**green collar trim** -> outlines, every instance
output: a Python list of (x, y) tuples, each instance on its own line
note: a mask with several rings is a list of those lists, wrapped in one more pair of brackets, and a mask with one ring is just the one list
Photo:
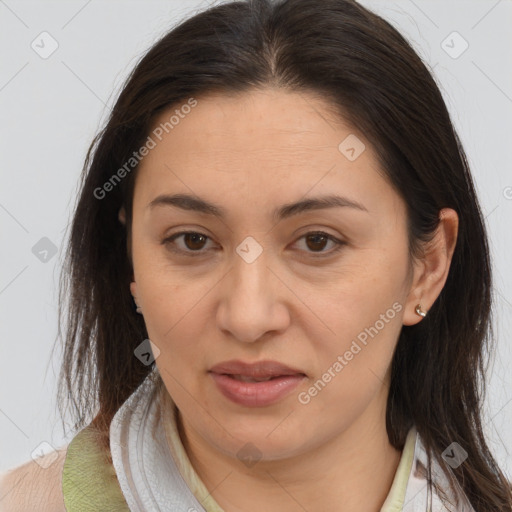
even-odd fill
[(67, 512), (96, 512), (100, 510), (106, 510), (120, 512), (130, 512), (121, 489), (111, 460), (110, 451), (106, 454), (100, 447), (97, 440), (97, 431), (92, 425), (88, 425), (73, 438), (68, 446), (66, 457), (63, 470), (62, 487), (65, 506)]

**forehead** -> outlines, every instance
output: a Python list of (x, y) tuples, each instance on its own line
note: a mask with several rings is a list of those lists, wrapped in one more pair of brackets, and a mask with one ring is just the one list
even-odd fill
[(197, 104), (178, 119), (174, 120), (179, 122), (170, 129), (165, 130), (165, 124), (170, 118), (170, 114), (181, 110), (185, 104), (173, 106), (155, 120), (154, 128), (162, 127), (167, 133), (162, 134), (165, 139), (174, 139), (175, 144), (185, 148), (194, 153), (224, 151), (229, 148), (231, 152), (262, 151), (276, 149), (284, 150), (289, 146), (298, 149), (302, 148), (302, 141), (310, 143), (309, 150), (315, 149), (328, 134), (338, 139), (340, 130), (351, 131), (342, 119), (335, 116), (331, 105), (310, 93), (304, 92), (292, 92), (281, 89), (255, 89), (235, 94), (210, 94), (196, 99)]
[[(149, 134), (156, 144), (142, 160), (137, 171), (136, 194), (146, 204), (162, 192), (185, 192), (209, 197), (220, 204), (230, 200), (223, 191), (237, 192), (237, 196), (249, 202), (253, 196), (261, 201), (284, 203), (285, 196), (296, 199), (311, 191), (315, 194), (331, 192), (333, 188), (343, 188), (343, 192), (361, 196), (362, 189), (367, 194), (384, 194), (383, 187), (388, 186), (378, 171), (377, 161), (369, 144), (362, 133), (334, 114), (334, 109), (319, 97), (305, 92), (298, 93), (279, 89), (251, 90), (240, 94), (213, 94), (195, 98), (196, 104), (190, 108), (182, 108), (188, 101), (165, 110), (156, 120)], [(357, 151), (364, 149), (356, 159), (349, 159), (339, 148), (347, 140), (356, 141)]]

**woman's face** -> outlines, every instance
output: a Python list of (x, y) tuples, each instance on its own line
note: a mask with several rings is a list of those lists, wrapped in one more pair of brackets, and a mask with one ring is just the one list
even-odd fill
[[(170, 395), (179, 408), (186, 433), (233, 457), (249, 442), (258, 457), (269, 460), (304, 454), (341, 435), (384, 426), (390, 362), (407, 311), (414, 307), (410, 294), (411, 282), (404, 202), (378, 171), (377, 159), (363, 133), (332, 119), (327, 105), (315, 96), (268, 89), (233, 97), (218, 95), (199, 98), (193, 108), (184, 108), (171, 128), (151, 132), (155, 144), (139, 165), (134, 194), (132, 236), (134, 279), (131, 289), (141, 307), (150, 339), (160, 350), (156, 363)], [(180, 204), (164, 198), (178, 194), (195, 199)], [(179, 105), (161, 115), (154, 128), (167, 121)], [(204, 202), (218, 207), (217, 215), (195, 206)], [(326, 208), (322, 198), (339, 196), (338, 204)]]

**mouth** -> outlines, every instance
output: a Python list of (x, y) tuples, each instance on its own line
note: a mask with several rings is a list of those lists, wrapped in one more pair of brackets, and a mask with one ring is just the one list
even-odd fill
[(302, 371), (274, 361), (262, 361), (254, 363), (246, 363), (242, 361), (228, 361), (214, 366), (208, 370), (218, 389), (224, 397), (237, 404), (249, 407), (262, 407), (278, 402), (286, 396), (308, 376)]
[(245, 375), (229, 374), (221, 374), (232, 378), (239, 381), (244, 382), (264, 382), (275, 379), (276, 379), (282, 376), (272, 376), (256, 378)]

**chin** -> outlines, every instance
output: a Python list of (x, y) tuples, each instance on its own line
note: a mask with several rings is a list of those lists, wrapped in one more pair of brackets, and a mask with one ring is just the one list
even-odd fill
[[(209, 439), (210, 443), (217, 446), (219, 450), (230, 456), (238, 458), (242, 460), (247, 457), (270, 461), (283, 459), (298, 455), (307, 449), (308, 439), (317, 439), (316, 433), (306, 431), (299, 421), (294, 420), (291, 425), (287, 420), (283, 421), (286, 415), (276, 415), (263, 416), (256, 417), (248, 415), (244, 418), (238, 417), (229, 418), (225, 417), (222, 423), (223, 428), (207, 428), (203, 435)], [(220, 437), (212, 437), (213, 433), (218, 433)]]

